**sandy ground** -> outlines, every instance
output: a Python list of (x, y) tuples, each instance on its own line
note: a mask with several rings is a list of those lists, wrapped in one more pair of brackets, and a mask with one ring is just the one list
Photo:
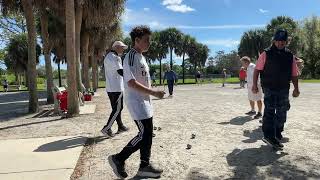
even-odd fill
[[(188, 85), (176, 87), (174, 99), (153, 100), (155, 112), (154, 117), (154, 125), (162, 129), (155, 131), (156, 136), (153, 140), (152, 155), (152, 162), (162, 168), (164, 172), (161, 179), (284, 179), (320, 179), (320, 90), (320, 84), (301, 84), (301, 97), (291, 100), (291, 109), (288, 114), (288, 120), (286, 124), (284, 136), (288, 139), (282, 152), (274, 152), (261, 141), (262, 136), (261, 125), (258, 120), (254, 120), (243, 113), (250, 110), (247, 100), (247, 89), (237, 89), (238, 85), (227, 85), (224, 89), (217, 84), (210, 84), (206, 85)], [(126, 108), (123, 112), (123, 118), (126, 125), (130, 128), (129, 132), (118, 135), (110, 140), (100, 137), (99, 131), (106, 121), (110, 111), (110, 105), (103, 89), (99, 89), (100, 97), (95, 97), (93, 103), (97, 103), (97, 112), (93, 115), (81, 116), (76, 118), (60, 120), (56, 117), (39, 118), (23, 117), (2, 121), (0, 125), (0, 138), (3, 139), (69, 135), (76, 135), (93, 137), (84, 148), (75, 171), (71, 179), (76, 180), (103, 180), (116, 179), (107, 161), (109, 155), (119, 152), (137, 133), (137, 129), (130, 117)], [(135, 177), (139, 164), (139, 152), (135, 152), (126, 162), (126, 168), (130, 178)], [(187, 144), (193, 145), (191, 149), (186, 149)], [(195, 139), (191, 139), (192, 134), (196, 135)], [(116, 125), (114, 125), (114, 131), (116, 131)]]

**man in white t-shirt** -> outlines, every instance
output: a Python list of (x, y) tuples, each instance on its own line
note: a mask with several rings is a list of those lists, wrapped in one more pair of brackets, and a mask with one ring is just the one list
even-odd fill
[(151, 154), (153, 127), (153, 109), (150, 95), (160, 98), (163, 98), (165, 91), (152, 90), (150, 79), (149, 68), (145, 58), (142, 53), (147, 51), (149, 49), (150, 43), (151, 30), (145, 26), (138, 26), (133, 29), (130, 34), (133, 43), (133, 47), (126, 55), (123, 66), (124, 70), (125, 100), (129, 111), (138, 128), (139, 132), (123, 149), (120, 153), (108, 157), (109, 161), (116, 175), (122, 178), (126, 178), (128, 175), (125, 170), (125, 162), (135, 151), (140, 150), (140, 166), (137, 175), (141, 177), (151, 177), (155, 178), (161, 176), (162, 170), (154, 167), (149, 162)]
[[(255, 94), (252, 92), (253, 80), (253, 76), (254, 70), (256, 66), (254, 63), (251, 63), (251, 59), (247, 56), (245, 56), (240, 59), (242, 66), (246, 68), (247, 70), (247, 80), (248, 98), (250, 103), (251, 109), (252, 110), (246, 113), (248, 115), (255, 115), (254, 118), (254, 119), (258, 119), (262, 117), (262, 90), (260, 82), (260, 80), (258, 84), (259, 92)], [(255, 102), (257, 102), (258, 110), (258, 111), (256, 114), (255, 107)]]
[(102, 128), (101, 132), (105, 135), (112, 137), (115, 135), (112, 132), (111, 127), (116, 119), (118, 126), (118, 133), (120, 133), (128, 130), (128, 128), (124, 126), (121, 117), (121, 112), (123, 108), (123, 93), (124, 89), (123, 80), (123, 72), (122, 61), (120, 57), (123, 53), (123, 51), (129, 47), (120, 41), (115, 41), (112, 46), (112, 50), (107, 54), (104, 60), (104, 64), (106, 81), (106, 90), (111, 103), (112, 111), (109, 117), (107, 124)]

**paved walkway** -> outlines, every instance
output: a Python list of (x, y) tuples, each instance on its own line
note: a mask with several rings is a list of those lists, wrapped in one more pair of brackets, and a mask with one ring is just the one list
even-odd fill
[(82, 148), (87, 138), (79, 136), (65, 136), (61, 137), (36, 138), (26, 139), (20, 139), (0, 140), (0, 157), (1, 161), (0, 172), (0, 179), (5, 180), (66, 180), (70, 179), (82, 150)]

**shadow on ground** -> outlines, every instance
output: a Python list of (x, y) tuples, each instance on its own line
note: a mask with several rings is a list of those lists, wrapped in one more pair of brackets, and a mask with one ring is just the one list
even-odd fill
[(34, 152), (44, 152), (57, 151), (64, 150), (81, 146), (89, 146), (107, 139), (109, 138), (105, 136), (99, 136), (91, 138), (89, 138), (81, 136), (77, 136), (77, 137), (68, 138), (44, 144), (38, 147)]
[(65, 120), (67, 120), (62, 118), (58, 118), (56, 119), (49, 120), (34, 122), (28, 123), (16, 125), (4, 127), (0, 128), (0, 130), (2, 130), (14, 128), (26, 126), (37, 124), (46, 123), (58, 121)]
[(188, 180), (211, 180), (212, 178), (205, 174), (200, 172), (202, 170), (198, 168), (191, 168), (185, 179)]
[[(312, 160), (307, 157), (303, 157), (300, 161), (310, 161), (310, 167), (305, 170), (300, 169), (296, 166), (291, 163), (293, 162), (297, 165), (298, 159), (291, 162), (280, 159), (289, 154), (284, 152), (277, 153), (273, 151), (270, 147), (266, 146), (262, 146), (259, 148), (251, 148), (240, 150), (242, 149), (234, 149), (231, 153), (227, 155), (226, 159), (229, 166), (234, 167), (233, 171), (234, 175), (231, 179), (267, 179), (272, 177), (276, 178), (285, 179), (297, 179), (320, 178), (320, 175), (316, 173), (320, 166), (315, 164)], [(258, 167), (263, 167), (265, 166), (269, 166), (265, 172), (259, 172)]]
[(257, 142), (257, 141), (262, 139), (263, 135), (262, 128), (262, 126), (259, 126), (258, 128), (251, 131), (249, 130), (244, 130), (243, 132), (243, 136), (247, 137), (248, 139), (242, 141), (242, 142), (247, 143), (253, 143)]
[(234, 118), (233, 118), (228, 122), (221, 122), (217, 124), (224, 125), (228, 124), (237, 125), (243, 125), (248, 122), (254, 119), (250, 116), (239, 116)]

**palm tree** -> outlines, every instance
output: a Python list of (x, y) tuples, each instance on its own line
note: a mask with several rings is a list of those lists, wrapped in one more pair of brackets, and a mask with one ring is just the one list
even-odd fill
[(37, 78), (36, 67), (36, 31), (35, 24), (34, 11), (33, 2), (28, 0), (23, 0), (19, 1), (15, 0), (3, 0), (0, 2), (1, 4), (1, 9), (3, 14), (6, 15), (13, 13), (23, 12), (26, 19), (27, 28), (28, 34), (28, 72), (29, 102), (29, 112), (32, 113), (37, 112), (39, 108), (38, 102), (37, 91), (36, 76)]
[(244, 33), (241, 38), (238, 50), (239, 55), (242, 56), (248, 56), (252, 58), (253, 59), (258, 59), (259, 56), (262, 51), (269, 46), (271, 41), (270, 40), (267, 34), (267, 31), (266, 31), (262, 29), (257, 29), (259, 30), (250, 30)]
[[(83, 16), (83, 21), (81, 29), (81, 39), (82, 55), (83, 71), (84, 75), (83, 80), (86, 88), (90, 88), (89, 75), (89, 66), (87, 65), (89, 61), (88, 58), (88, 51), (90, 39), (94, 39), (91, 41), (95, 41), (100, 33), (106, 31), (106, 30), (113, 31), (114, 29), (118, 29), (119, 25), (119, 20), (124, 9), (124, 0), (111, 1), (98, 0), (94, 1), (85, 1), (83, 7), (83, 14), (86, 16)], [(108, 38), (112, 39), (112, 34), (111, 37), (107, 34)], [(106, 47), (106, 44), (102, 45)]]
[(279, 16), (277, 17), (272, 19), (266, 28), (268, 33), (268, 38), (271, 39), (276, 31), (276, 30), (281, 29), (286, 29), (288, 32), (289, 36), (291, 36), (291, 40), (292, 39), (289, 45), (289, 49), (295, 53), (296, 53), (298, 48), (299, 36), (297, 36), (298, 25), (291, 17), (285, 16)]
[[(27, 79), (28, 73), (24, 72), (26, 72), (28, 68), (28, 47), (27, 34), (23, 33), (21, 34), (15, 35), (10, 39), (6, 48), (5, 47), (4, 56), (4, 62), (7, 68), (15, 73), (16, 77), (16, 81), (18, 80), (20, 86), (21, 79), (19, 82), (18, 78), (20, 73), (24, 73), (25, 73), (25, 77), (25, 81), (27, 84)], [(37, 45), (36, 50), (36, 58), (37, 64), (39, 61), (39, 57), (41, 53), (41, 49), (39, 45)]]
[(21, 0), (21, 2), (26, 20), (27, 27), (28, 33), (28, 78), (29, 84), (28, 82), (29, 96), (29, 112), (32, 113), (37, 112), (39, 109), (37, 90), (37, 84), (36, 77), (37, 79), (36, 64), (36, 31), (34, 13), (32, 1), (26, 0)]
[(86, 89), (88, 89), (90, 88), (89, 73), (89, 46), (90, 38), (88, 30), (84, 30), (84, 27), (82, 32), (81, 39), (81, 56), (83, 72), (83, 78), (82, 80)]
[(195, 41), (191, 41), (191, 42), (187, 48), (186, 54), (187, 53), (189, 57), (189, 62), (194, 65), (194, 73), (196, 73), (197, 63), (198, 59), (198, 55), (200, 52), (199, 47), (200, 47), (199, 43)]
[(192, 37), (189, 35), (184, 35), (183, 34), (182, 39), (179, 44), (178, 48), (175, 49), (175, 53), (180, 56), (182, 56), (183, 60), (182, 62), (183, 76), (183, 85), (185, 82), (185, 56), (187, 52), (187, 50), (190, 45), (191, 44), (195, 42), (196, 40)]
[(48, 28), (49, 28), (49, 17), (47, 10), (44, 8), (40, 10), (40, 17), (41, 31), (41, 35), (43, 43), (43, 50), (45, 58), (45, 65), (47, 81), (47, 102), (48, 104), (52, 104), (54, 102), (52, 89), (53, 85), (53, 76), (51, 62), (51, 49), (52, 47), (50, 45)]
[(161, 43), (161, 37), (164, 36), (162, 31), (160, 32), (156, 31), (152, 33), (152, 35), (151, 39), (152, 39), (150, 47), (147, 53), (145, 54), (148, 61), (154, 61), (158, 60), (160, 65), (159, 75), (160, 79), (160, 85), (162, 82), (162, 59), (166, 58), (167, 52), (168, 54), (168, 50), (167, 46)]
[(65, 2), (65, 6), (66, 28), (66, 50), (67, 64), (68, 72), (67, 70), (68, 82), (68, 115), (71, 116), (79, 114), (79, 110), (78, 93), (76, 77), (76, 59), (75, 38), (75, 15), (74, 0), (66, 0)]
[(182, 34), (178, 29), (174, 28), (170, 28), (163, 30), (161, 34), (160, 41), (165, 47), (169, 48), (170, 56), (170, 67), (172, 70), (173, 66), (173, 59), (172, 61), (173, 50), (177, 48), (179, 46), (179, 42), (181, 41)]

